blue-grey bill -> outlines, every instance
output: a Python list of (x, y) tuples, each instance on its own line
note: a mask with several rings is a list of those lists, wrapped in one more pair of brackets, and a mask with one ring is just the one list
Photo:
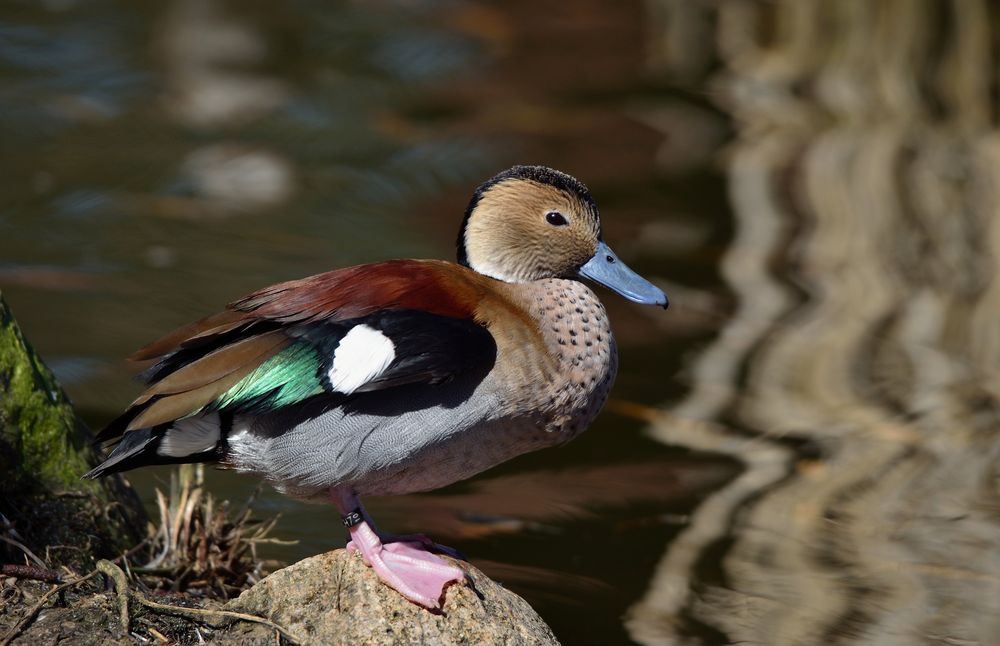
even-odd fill
[(632, 301), (643, 304), (658, 305), (666, 309), (669, 304), (668, 298), (664, 292), (632, 270), (620, 260), (607, 244), (602, 241), (598, 243), (597, 253), (579, 270), (579, 274), (610, 289)]

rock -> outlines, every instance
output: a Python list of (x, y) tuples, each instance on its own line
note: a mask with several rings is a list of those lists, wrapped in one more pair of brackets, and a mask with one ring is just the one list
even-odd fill
[[(455, 562), (471, 577), (472, 585), (453, 585), (447, 590), (443, 612), (433, 613), (411, 603), (379, 581), (374, 573), (360, 558), (341, 549), (306, 559), (272, 574), (228, 604), (225, 609), (264, 617), (281, 626), (303, 644), (398, 644), (485, 645), (490, 644), (523, 645), (558, 644), (552, 631), (526, 601), (490, 579), (469, 563)], [(274, 643), (274, 632), (258, 625), (241, 623), (233, 626), (220, 643)]]
[[(68, 399), (51, 372), (24, 338), (9, 308), (0, 294), (0, 515), (0, 533), (25, 545), (36, 554), (45, 557), (47, 546), (59, 546), (49, 550), (48, 566), (62, 564), (87, 568), (96, 558), (117, 556), (144, 538), (146, 517), (138, 497), (122, 478), (115, 476), (96, 481), (82, 481), (79, 476), (99, 461), (92, 446), (93, 436), (76, 415)], [(23, 550), (8, 540), (0, 543), (0, 562), (24, 563)]]

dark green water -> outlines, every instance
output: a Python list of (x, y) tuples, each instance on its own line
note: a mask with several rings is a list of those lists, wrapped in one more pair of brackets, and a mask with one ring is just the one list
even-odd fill
[[(148, 341), (259, 286), (351, 264), (393, 257), (450, 257), (464, 204), (477, 183), (513, 163), (544, 163), (571, 173), (588, 183), (602, 209), (606, 237), (631, 266), (665, 287), (675, 304), (669, 312), (640, 308), (605, 293), (622, 352), (615, 401), (665, 406), (685, 392), (684, 358), (711, 339), (728, 304), (714, 265), (729, 236), (729, 214), (716, 155), (729, 134), (727, 121), (709, 105), (701, 80), (671, 84), (648, 64), (644, 3), (597, 1), (540, 12), (530, 3), (167, 2), (156, 4), (54, 0), (41, 3), (7, 2), (0, 12), (0, 285), (27, 333), (95, 428), (109, 420), (139, 392), (124, 357)], [(728, 462), (675, 450), (643, 435), (644, 422), (608, 410), (581, 439), (562, 449), (530, 455), (432, 495), (369, 501), (371, 511), (386, 529), (424, 531), (457, 548), (532, 603), (566, 644), (627, 642), (621, 618), (649, 583), (651, 570), (694, 506), (736, 471)], [(264, 491), (258, 515), (282, 514), (275, 536), (299, 541), (296, 546), (266, 549), (265, 554), (290, 562), (343, 544), (333, 509), (301, 504)], [(241, 503), (256, 486), (251, 479), (213, 472), (209, 481), (215, 496)], [(147, 500), (166, 470), (130, 474)]]

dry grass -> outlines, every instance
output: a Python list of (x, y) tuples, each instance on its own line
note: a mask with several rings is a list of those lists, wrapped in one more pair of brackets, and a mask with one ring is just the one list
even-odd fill
[(256, 547), (263, 543), (285, 543), (269, 536), (279, 517), (262, 520), (252, 518), (251, 508), (256, 492), (235, 515), (231, 514), (227, 502), (218, 503), (203, 487), (204, 469), (203, 465), (181, 465), (171, 476), (168, 495), (157, 489), (157, 505), (160, 517), (159, 526), (151, 530), (147, 564), (138, 567), (126, 560), (126, 571), (150, 588), (197, 594), (218, 598), (228, 599), (257, 582), (279, 563), (260, 559)]

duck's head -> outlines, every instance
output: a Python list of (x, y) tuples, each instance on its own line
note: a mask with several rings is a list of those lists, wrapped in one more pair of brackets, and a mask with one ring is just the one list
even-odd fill
[(635, 302), (667, 307), (668, 300), (664, 292), (628, 268), (603, 240), (598, 208), (586, 186), (567, 174), (542, 166), (516, 166), (495, 176), (478, 187), (469, 203), (457, 242), (459, 263), (487, 276), (508, 282), (525, 282), (548, 278), (587, 278), (603, 285)]

